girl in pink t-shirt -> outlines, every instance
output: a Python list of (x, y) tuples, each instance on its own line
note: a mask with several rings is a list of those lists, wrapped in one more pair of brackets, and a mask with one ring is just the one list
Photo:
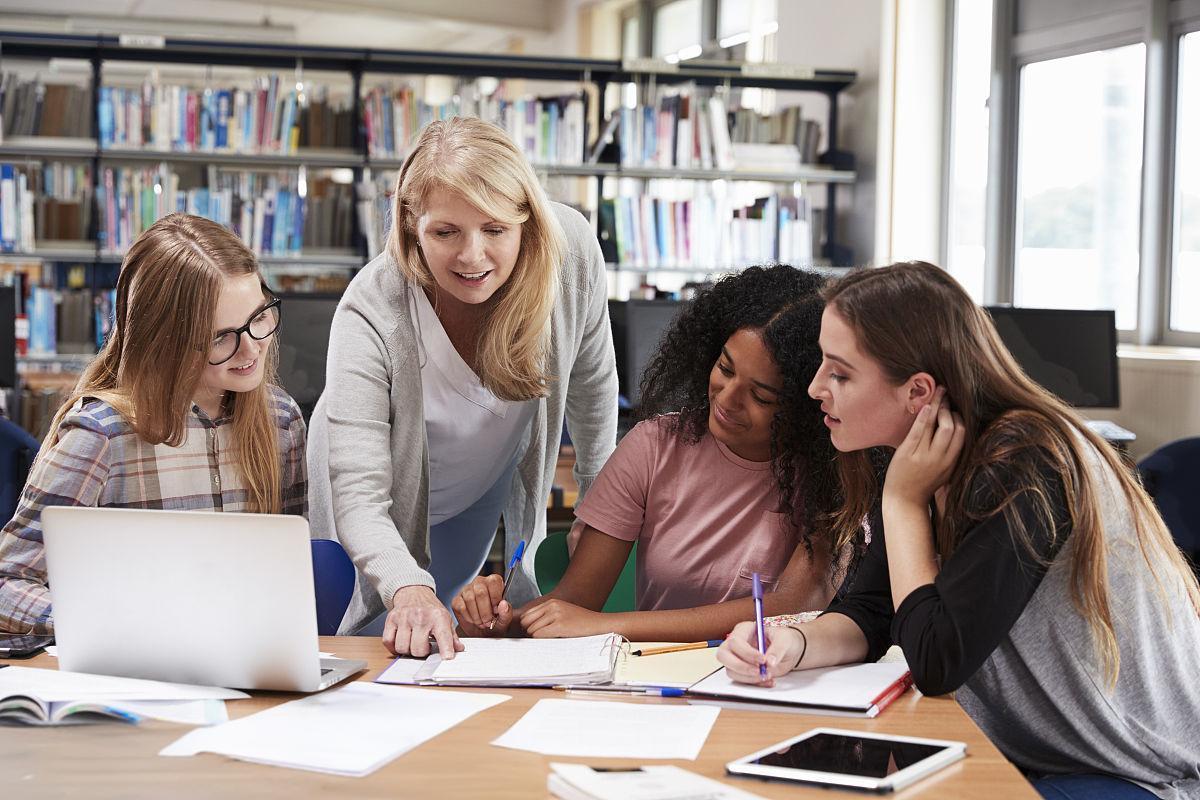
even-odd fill
[[(539, 637), (579, 636), (614, 631), (632, 640), (688, 641), (722, 637), (738, 622), (754, 615), (750, 581), (756, 571), (765, 584), (765, 614), (824, 607), (832, 596), (850, 544), (859, 534), (859, 523), (840, 515), (839, 485), (832, 469), (835, 453), (823, 429), (821, 413), (806, 391), (821, 361), (818, 339), (823, 304), (818, 293), (824, 281), (818, 275), (784, 266), (749, 269), (720, 281), (683, 311), (671, 327), (642, 379), (641, 421), (618, 446), (575, 513), (582, 532), (569, 567), (554, 591), (514, 611), (502, 597), (502, 576), (477, 577), (452, 603), (466, 636), (530, 634)], [(600, 612), (636, 541), (637, 611), (605, 614)]]

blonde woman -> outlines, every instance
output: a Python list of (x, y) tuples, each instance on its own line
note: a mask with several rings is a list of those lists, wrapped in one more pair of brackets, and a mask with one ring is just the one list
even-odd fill
[[(1026, 377), (1002, 344), (988, 316), (947, 273), (927, 263), (912, 262), (853, 273), (827, 288), (820, 337), (824, 360), (809, 390), (826, 414), (850, 519), (861, 519), (874, 508), (874, 534), (851, 590), (812, 623), (772, 630), (765, 658), (756, 649), (753, 623), (740, 623), (717, 654), (735, 680), (759, 683), (759, 663), (767, 664), (767, 683), (791, 670), (878, 659), (892, 642), (901, 646), (918, 688), (927, 696), (955, 692), (958, 701), (1006, 756), (1025, 771), (1044, 798), (1098, 800), (1200, 797), (1200, 617), (1200, 587), (1148, 496), (1114, 450), (1088, 429), (1074, 411)], [(879, 446), (893, 451), (881, 488), (868, 453)]]
[(445, 658), (459, 649), (448, 604), (480, 571), (503, 513), (508, 554), (524, 538), (531, 546), (508, 595), (517, 604), (533, 598), (531, 551), (545, 535), (545, 512), (565, 418), (576, 448), (575, 474), (583, 495), (615, 445), (617, 379), (607, 312), (607, 285), (602, 256), (593, 231), (580, 214), (545, 197), (529, 164), (500, 129), (472, 118), (454, 118), (427, 126), (399, 175), (387, 249), (356, 275), (339, 305), (332, 324), (325, 391), (313, 414), (310, 459), (314, 533), (337, 536), (359, 568), (359, 589), (342, 623), (343, 632), (381, 633), (386, 647), (399, 654), (428, 655), (431, 635)]
[(273, 382), (277, 353), (274, 337), (280, 323), (280, 301), (266, 289), (254, 254), (232, 233), (207, 219), (174, 213), (153, 224), (130, 246), (118, 278), (115, 326), (103, 348), (56, 415), (12, 518), (0, 534), (0, 632), (53, 635), (51, 591), (47, 584), (40, 520), (42, 508), (51, 505), (306, 514), (305, 426), (296, 403)]

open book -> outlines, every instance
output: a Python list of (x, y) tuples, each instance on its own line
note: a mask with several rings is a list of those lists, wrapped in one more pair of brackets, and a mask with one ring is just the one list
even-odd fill
[(907, 664), (902, 661), (880, 662), (794, 671), (776, 679), (774, 688), (732, 682), (725, 670), (718, 671), (688, 689), (688, 696), (697, 698), (693, 702), (713, 702), (758, 710), (805, 712), (825, 715), (875, 717), (912, 684)]
[[(508, 639), (464, 638), (465, 650), (449, 660), (443, 660), (437, 652), (430, 656), (412, 677), (412, 683), (432, 685), (483, 686), (553, 686), (563, 684), (593, 685), (611, 683), (622, 639), (614, 634), (558, 639)], [(377, 681), (387, 683), (389, 669)]]
[(714, 649), (694, 650), (650, 656), (632, 656), (631, 649), (663, 643), (642, 643), (632, 645), (616, 634), (558, 639), (505, 639), (465, 638), (466, 650), (447, 662), (435, 653), (424, 661), (399, 658), (378, 678), (376, 682), (418, 685), (645, 687), (686, 688), (719, 669)]
[(243, 692), (215, 687), (197, 686), (16, 666), (0, 669), (0, 721), (39, 725), (62, 725), (113, 719), (135, 723), (146, 717), (195, 724), (211, 724), (226, 719), (223, 700), (247, 698)]

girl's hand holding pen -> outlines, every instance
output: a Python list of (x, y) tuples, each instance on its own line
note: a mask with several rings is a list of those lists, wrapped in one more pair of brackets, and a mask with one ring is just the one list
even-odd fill
[[(726, 667), (729, 677), (738, 682), (770, 687), (774, 685), (774, 679), (791, 671), (797, 666), (803, 654), (804, 644), (800, 632), (791, 627), (774, 627), (766, 629), (767, 643), (765, 656), (758, 651), (757, 626), (754, 621), (745, 621), (738, 624), (717, 651), (718, 661)], [(767, 678), (760, 677), (760, 667), (766, 665)]]

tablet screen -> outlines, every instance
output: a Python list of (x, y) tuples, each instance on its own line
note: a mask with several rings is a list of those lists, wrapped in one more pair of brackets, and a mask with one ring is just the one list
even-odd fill
[(926, 744), (836, 734), (820, 733), (785, 746), (778, 750), (746, 763), (782, 768), (835, 773), (871, 778), (883, 778), (943, 751), (944, 747)]

